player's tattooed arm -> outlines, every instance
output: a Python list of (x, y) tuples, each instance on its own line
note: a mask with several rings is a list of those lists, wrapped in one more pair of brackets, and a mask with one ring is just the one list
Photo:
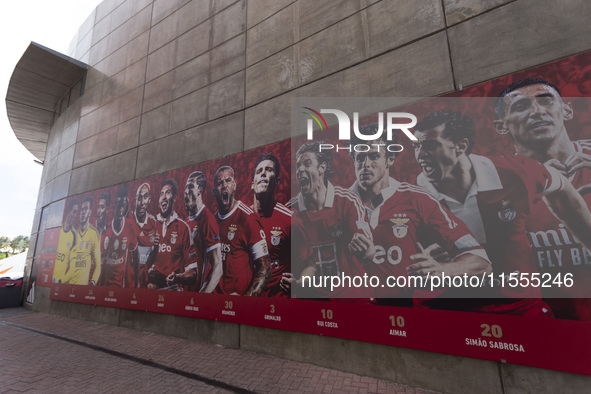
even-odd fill
[(255, 270), (251, 284), (246, 294), (252, 296), (260, 296), (265, 288), (270, 279), (271, 275), (271, 267), (269, 255), (265, 255), (254, 261)]
[(217, 247), (207, 252), (208, 259), (212, 264), (212, 270), (209, 281), (202, 286), (201, 292), (208, 293), (212, 293), (217, 286), (223, 274), (223, 269), (221, 253), (221, 247)]
[(153, 235), (153, 244), (152, 249), (147, 259), (146, 264), (146, 271), (148, 271), (153, 265), (156, 259), (156, 257), (158, 253), (160, 238), (159, 232), (155, 232), (157, 233)]
[(173, 271), (166, 279), (167, 285), (170, 286), (174, 284), (191, 285), (195, 284), (197, 280), (198, 273), (196, 268), (190, 268), (181, 274), (177, 274)]

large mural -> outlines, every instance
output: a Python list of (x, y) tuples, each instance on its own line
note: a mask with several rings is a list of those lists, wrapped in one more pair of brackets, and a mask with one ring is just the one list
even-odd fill
[(408, 116), (412, 126), (389, 135), (384, 115), (366, 114), (349, 131), (347, 144), (332, 113), (297, 102), (299, 122), (313, 128), (313, 132), (252, 150), (66, 198), (61, 228), (46, 229), (41, 267), (37, 269), (37, 286), (51, 286), (51, 299), (156, 312), (309, 333), (586, 374), (591, 374), (588, 350), (591, 346), (591, 303), (588, 293), (591, 281), (591, 216), (589, 210), (591, 183), (590, 85), (591, 53), (584, 53), (440, 97), (413, 102), (391, 110)]

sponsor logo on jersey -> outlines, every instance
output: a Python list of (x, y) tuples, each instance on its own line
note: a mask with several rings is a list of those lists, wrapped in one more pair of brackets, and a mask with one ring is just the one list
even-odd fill
[[(228, 239), (232, 241), (238, 228), (236, 225), (233, 224), (229, 226)], [(264, 239), (264, 236), (263, 237)]]
[(394, 217), (389, 220), (394, 224), (392, 228), (394, 236), (398, 238), (402, 238), (406, 236), (408, 232), (408, 227), (406, 224), (410, 219), (406, 217), (406, 214), (395, 214)]
[(282, 233), (282, 231), (274, 230), (276, 231), (271, 231), (272, 236), (271, 239), (271, 243), (274, 247), (275, 246), (279, 245), (280, 241), (280, 237)]
[(171, 235), (170, 241), (173, 246), (176, 242), (178, 235), (178, 233), (176, 232), (172, 232)]
[(160, 243), (159, 246), (159, 252), (171, 252), (171, 250), (172, 250), (170, 246), (163, 243)]
[(516, 209), (510, 206), (511, 202), (509, 199), (506, 199), (501, 201), (501, 208), (498, 212), (498, 215), (499, 219), (505, 222), (510, 222), (514, 220), (516, 216)]

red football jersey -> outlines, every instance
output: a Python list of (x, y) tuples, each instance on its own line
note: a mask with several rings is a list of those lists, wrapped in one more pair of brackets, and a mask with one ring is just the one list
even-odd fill
[[(587, 251), (565, 226), (550, 212), (544, 201), (539, 200), (534, 205), (527, 223), (528, 236), (540, 271), (550, 273), (553, 279), (558, 273), (564, 274), (572, 273), (574, 286), (570, 288), (565, 286), (552, 286), (541, 290), (546, 301), (552, 308), (557, 318), (584, 320), (591, 320), (591, 295), (588, 291), (591, 287), (591, 257)], [(574, 187), (580, 191), (588, 206), (591, 207), (591, 168), (582, 168), (568, 178)], [(591, 139), (573, 142), (575, 150), (580, 153), (591, 155)], [(558, 296), (562, 299), (551, 299)], [(572, 297), (587, 297), (585, 298), (570, 298)]]
[[(357, 276), (363, 277), (366, 272), (362, 264), (350, 251), (348, 247), (354, 234), (358, 233), (372, 240), (371, 232), (367, 223), (365, 209), (359, 198), (351, 191), (338, 186), (334, 186), (328, 181), (326, 199), (323, 209), (316, 211), (310, 211), (306, 208), (303, 196), (300, 194), (292, 199), (288, 205), (300, 219), (305, 230), (307, 239), (314, 252), (313, 259), (316, 266), (316, 277), (339, 276), (345, 275), (350, 277)], [(302, 289), (301, 296), (309, 297), (354, 298), (369, 298), (373, 296), (373, 289), (366, 287), (342, 286), (335, 288), (331, 291), (329, 283), (328, 287), (307, 287)], [(294, 245), (298, 251), (305, 248), (300, 245)], [(301, 273), (301, 266), (297, 271)]]
[(160, 232), (160, 242), (158, 248), (158, 253), (154, 265), (154, 269), (163, 275), (168, 276), (173, 272), (180, 273), (184, 272), (186, 266), (196, 262), (195, 251), (192, 244), (190, 230), (186, 222), (179, 218), (177, 213), (173, 211), (167, 226), (164, 224), (163, 219), (159, 213), (157, 218), (159, 227), (156, 232)]
[(128, 269), (128, 284), (135, 283), (135, 287), (145, 288), (147, 284), (147, 275), (146, 264), (153, 247), (154, 237), (157, 227), (157, 222), (153, 215), (147, 213), (143, 222), (140, 222), (134, 214), (136, 222), (140, 229), (140, 233), (138, 239), (139, 271), (140, 272), (136, 275), (135, 269)]
[(138, 244), (138, 238), (140, 231), (136, 223), (124, 217), (123, 226), (119, 232), (116, 231), (112, 222), (107, 228), (102, 237), (102, 243), (103, 269), (101, 272), (104, 278), (104, 286), (131, 287), (135, 287), (135, 283), (128, 280), (127, 269), (134, 271), (133, 265), (137, 264), (137, 261), (132, 261), (131, 256), (136, 249)]
[(191, 235), (196, 253), (196, 262), (186, 269), (195, 268), (199, 269), (201, 281), (194, 286), (186, 287), (186, 290), (193, 291), (199, 291), (208, 278), (208, 276), (211, 271), (211, 262), (208, 261), (207, 253), (216, 248), (221, 248), (219, 232), (219, 227), (216, 218), (204, 204), (194, 217), (188, 217), (186, 221), (191, 232)]
[[(284, 273), (291, 272), (291, 218), (292, 214), (291, 210), (284, 205), (276, 202), (273, 210), (271, 216), (267, 217), (263, 214), (259, 214), (259, 218), (265, 232), (271, 262), (272, 274), (271, 279), (265, 290), (265, 295), (270, 296), (285, 297), (289, 296), (283, 292), (280, 287), (280, 282)], [(254, 210), (254, 206), (250, 207)]]
[[(424, 248), (436, 242), (445, 249), (452, 258), (465, 253), (473, 253), (487, 259), (486, 253), (473, 236), (464, 223), (460, 221), (434, 197), (423, 188), (405, 183), (401, 183), (390, 177), (388, 187), (382, 190), (382, 201), (372, 212), (367, 208), (370, 226), (376, 251), (372, 263), (365, 266), (368, 275), (379, 277), (382, 284), (386, 283), (387, 276), (407, 276), (406, 268), (415, 262), (410, 260), (410, 256), (420, 252), (416, 244), (420, 242)], [(413, 290), (410, 286), (388, 288), (387, 286), (374, 289), (376, 298), (413, 297)], [(359, 185), (356, 181), (350, 189), (359, 196)]]
[(245, 294), (249, 288), (253, 277), (253, 261), (268, 255), (268, 249), (263, 229), (257, 215), (248, 207), (239, 200), (230, 212), (222, 216), (219, 212), (215, 215), (219, 226), (219, 234), (221, 239), (223, 270), (223, 275), (216, 289), (216, 293), (225, 294), (237, 293), (241, 295)]
[[(476, 178), (464, 204), (460, 203), (436, 191), (421, 173), (416, 182), (428, 190), (441, 201), (442, 199), (457, 217), (466, 223), (486, 251), (491, 261), (495, 278), (494, 291), (490, 294), (500, 299), (491, 299), (473, 300), (469, 309), (486, 312), (528, 314), (528, 305), (532, 308), (536, 308), (540, 305), (541, 291), (539, 287), (513, 287), (506, 285), (510, 273), (535, 273), (539, 271), (526, 234), (526, 221), (531, 213), (532, 205), (541, 198), (545, 191), (560, 188), (560, 178), (552, 175), (544, 165), (534, 160), (518, 156), (506, 157), (485, 157), (471, 154), (470, 158)], [(505, 276), (505, 287), (500, 286), (499, 273)], [(467, 209), (472, 197), (475, 197), (475, 208)]]

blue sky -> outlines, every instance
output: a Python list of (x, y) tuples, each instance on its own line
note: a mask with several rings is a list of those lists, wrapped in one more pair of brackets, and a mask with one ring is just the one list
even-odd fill
[[(80, 26), (101, 1), (97, 0), (38, 0), (26, 1), (5, 1), (0, 6), (0, 37), (2, 37), (2, 61), (0, 65), (0, 90), (5, 98), (8, 85), (13, 69), (32, 40), (66, 55), (70, 44)], [(7, 118), (4, 100), (0, 106), (0, 235), (12, 237), (19, 235), (30, 235), (42, 170), (42, 166), (34, 162), (34, 156), (28, 152), (16, 138)]]

